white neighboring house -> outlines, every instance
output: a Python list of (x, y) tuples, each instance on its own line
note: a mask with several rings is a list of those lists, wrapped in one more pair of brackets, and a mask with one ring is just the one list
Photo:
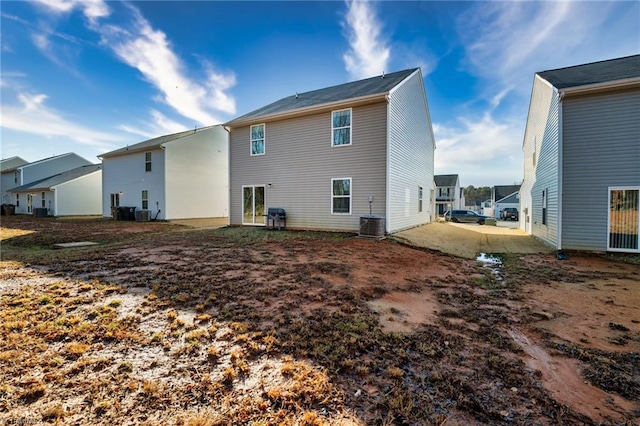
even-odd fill
[(33, 214), (35, 209), (47, 210), (42, 212), (41, 216), (65, 216), (100, 215), (102, 211), (101, 178), (101, 164), (93, 164), (83, 166), (21, 186), (11, 189), (10, 192), (27, 201), (15, 209), (17, 214)]
[(2, 196), (2, 204), (11, 204), (12, 200), (11, 195), (8, 191), (18, 185), (18, 179), (17, 168), (29, 163), (27, 161), (19, 157), (12, 157), (6, 159), (0, 160), (0, 192)]
[(199, 218), (228, 217), (228, 133), (222, 126), (216, 125), (162, 136), (100, 155), (103, 167), (102, 206), (102, 216), (112, 217), (112, 207), (134, 207), (138, 210), (148, 211), (148, 217), (152, 219), (165, 220)]
[[(15, 168), (13, 172), (14, 176), (12, 188), (20, 187), (55, 175), (64, 172), (87, 165), (94, 164), (74, 153), (66, 153), (21, 165)], [(16, 192), (12, 192), (7, 204), (11, 204), (15, 205), (15, 213), (20, 214), (31, 213), (30, 207), (33, 202), (31, 193)], [(5, 190), (4, 185), (2, 189), (4, 195)]]
[(436, 187), (436, 210), (438, 216), (443, 216), (446, 211), (464, 209), (466, 204), (464, 194), (464, 188), (460, 188), (459, 176), (456, 174), (450, 174), (448, 175), (435, 175), (434, 179)]

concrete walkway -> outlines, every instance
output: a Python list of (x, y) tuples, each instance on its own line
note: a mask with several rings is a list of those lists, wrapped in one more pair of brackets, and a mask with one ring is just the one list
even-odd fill
[(436, 222), (396, 233), (392, 236), (412, 245), (436, 250), (461, 257), (475, 259), (479, 253), (552, 253), (553, 249), (521, 230), (505, 226), (485, 226), (474, 224), (459, 224), (447, 222)]

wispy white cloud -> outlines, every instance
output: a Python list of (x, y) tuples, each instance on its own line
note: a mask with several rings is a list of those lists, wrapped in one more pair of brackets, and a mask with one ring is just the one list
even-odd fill
[[(235, 98), (227, 92), (236, 84), (235, 73), (218, 70), (210, 60), (200, 58), (201, 69), (195, 70), (191, 68), (177, 55), (168, 37), (163, 31), (153, 28), (136, 7), (128, 3), (123, 3), (129, 17), (129, 22), (115, 21), (109, 18), (112, 12), (105, 0), (32, 0), (37, 4), (55, 16), (61, 16), (79, 9), (88, 20), (87, 27), (98, 34), (101, 39), (101, 46), (111, 51), (120, 61), (137, 70), (148, 83), (158, 90), (158, 94), (152, 100), (162, 102), (184, 117), (192, 121), (187, 125), (209, 125), (221, 122), (220, 114), (235, 114), (236, 110)], [(58, 33), (46, 30), (33, 35), (32, 39), (41, 52), (53, 62), (62, 65), (66, 62), (60, 60), (55, 47), (48, 35), (62, 36)], [(172, 129), (177, 126), (177, 122), (169, 123), (166, 117), (160, 118), (155, 111), (150, 111), (154, 121), (154, 129)], [(147, 133), (134, 126), (123, 125), (137, 134)]]
[(71, 12), (76, 8), (81, 9), (85, 17), (92, 23), (96, 21), (97, 19), (109, 16), (110, 10), (106, 2), (102, 0), (32, 0), (36, 3), (57, 14), (66, 14)]
[(121, 142), (125, 140), (119, 135), (97, 131), (85, 126), (76, 123), (64, 117), (56, 111), (47, 107), (45, 103), (48, 95), (40, 93), (28, 93), (22, 92), (17, 94), (18, 103), (13, 105), (3, 104), (2, 111), (2, 127), (30, 134), (47, 137), (60, 136), (71, 139), (79, 143), (100, 148), (104, 148), (115, 142)]
[(142, 126), (123, 124), (119, 126), (121, 130), (144, 137), (148, 139), (154, 138), (162, 135), (175, 133), (187, 130), (187, 129), (184, 125), (169, 118), (157, 110), (152, 110), (150, 113), (151, 116), (150, 125), (148, 121)]
[(476, 185), (485, 185), (508, 184), (521, 181), (522, 177), (521, 135), (523, 127), (521, 122), (506, 120), (497, 120), (488, 113), (478, 119), (474, 120), (466, 118), (461, 118), (451, 125), (434, 124), (434, 130), (437, 146), (435, 157), (436, 174), (453, 173), (459, 173), (464, 186), (471, 184)]
[(350, 48), (343, 56), (347, 71), (352, 78), (359, 79), (379, 75), (386, 71), (390, 71), (387, 66), (390, 59), (390, 49), (382, 35), (382, 25), (378, 19), (373, 5), (365, 1), (355, 0), (346, 0), (347, 11), (343, 25)]
[(105, 26), (100, 30), (103, 42), (120, 60), (139, 71), (149, 83), (155, 87), (160, 93), (162, 101), (171, 107), (181, 115), (203, 125), (211, 125), (221, 121), (216, 115), (215, 111), (231, 114), (235, 113), (235, 100), (225, 92), (235, 84), (235, 74), (218, 72), (211, 63), (204, 63), (204, 84), (194, 79), (189, 78), (184, 62), (175, 54), (165, 33), (152, 27), (135, 7), (131, 9), (134, 20), (127, 28), (120, 26)]

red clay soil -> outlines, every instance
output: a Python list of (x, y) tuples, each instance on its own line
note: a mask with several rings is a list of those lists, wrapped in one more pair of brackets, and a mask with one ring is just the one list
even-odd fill
[[(114, 380), (112, 399), (127, 410), (127, 424), (186, 422), (194, 408), (218, 411), (220, 423), (309, 424), (429, 424), (450, 425), (483, 424), (640, 424), (640, 265), (601, 256), (572, 254), (563, 262), (548, 254), (506, 254), (490, 269), (475, 261), (386, 240), (378, 241), (328, 234), (238, 229), (188, 230), (165, 224), (106, 224), (111, 235), (104, 235), (105, 227), (92, 222), (61, 231), (43, 222), (3, 221), (4, 248), (0, 278), (1, 309), (15, 307), (15, 298), (52, 276), (65, 279), (70, 289), (90, 283), (118, 286), (121, 314), (137, 312), (139, 332), (164, 333), (165, 354), (152, 344), (127, 343), (127, 351), (112, 340), (91, 339), (86, 357), (108, 354), (98, 374), (122, 381), (122, 364), (129, 362), (125, 380), (157, 377), (160, 389), (169, 389), (161, 405), (136, 391), (121, 391)], [(51, 384), (33, 399), (20, 398), (19, 366), (2, 368), (0, 381), (6, 384), (0, 400), (0, 414), (6, 419), (37, 419), (57, 400), (68, 401), (63, 421), (95, 424), (123, 422), (123, 408), (96, 408), (72, 397), (73, 389), (82, 389), (95, 382), (97, 373), (85, 370), (73, 376), (71, 388), (56, 388)], [(171, 311), (198, 332), (198, 315), (207, 314), (218, 331), (209, 340), (234, 367), (234, 350), (252, 355), (240, 378), (222, 380), (214, 393), (194, 394), (205, 373), (215, 382), (230, 363), (207, 364), (206, 347), (194, 347), (188, 355), (180, 352), (185, 337), (167, 329), (165, 317)], [(315, 377), (323, 377), (325, 399), (289, 386), (285, 398), (274, 390), (286, 386), (277, 372), (263, 364), (292, 362), (307, 364)], [(42, 255), (46, 243), (98, 239), (108, 246)], [(38, 364), (34, 362), (30, 375), (46, 374)], [(117, 240), (113, 235), (116, 229), (119, 235), (148, 235)], [(73, 315), (82, 317), (85, 307), (73, 306)], [(0, 354), (9, 342), (7, 333), (0, 340)], [(38, 327), (26, 325), (24, 331), (38, 334)], [(49, 347), (43, 354), (55, 356), (56, 347)], [(242, 329), (235, 338), (228, 330)]]

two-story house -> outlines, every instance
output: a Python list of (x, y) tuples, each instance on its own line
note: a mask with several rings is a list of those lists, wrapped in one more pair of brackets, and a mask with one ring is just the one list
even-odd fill
[(8, 188), (10, 201), (8, 204), (15, 204), (15, 214), (31, 214), (36, 201), (34, 197), (41, 195), (33, 192), (11, 192), (12, 189), (42, 180), (63, 172), (87, 165), (91, 165), (92, 163), (74, 153), (67, 153), (24, 164), (19, 166), (14, 169), (14, 183), (12, 188)]
[(519, 195), (520, 185), (497, 185), (492, 188), (492, 195), (491, 204), (493, 216), (496, 218), (501, 218), (502, 212), (505, 208), (515, 208), (519, 210)]
[(112, 217), (112, 207), (133, 207), (146, 213), (139, 218), (165, 220), (222, 217), (228, 217), (228, 134), (222, 126), (211, 126), (158, 137), (103, 154), (98, 157), (102, 160), (102, 216)]
[(435, 175), (434, 178), (436, 189), (435, 199), (437, 215), (442, 217), (446, 211), (461, 209), (465, 209), (464, 189), (460, 187), (459, 176), (456, 174), (448, 174), (446, 175)]
[(17, 197), (28, 200), (28, 213), (39, 213), (38, 216), (75, 216), (100, 215), (102, 211), (101, 178), (101, 164), (90, 164), (73, 169), (42, 179), (14, 188), (9, 191)]
[(524, 179), (520, 193), (520, 227), (557, 249), (575, 250), (640, 252), (639, 230), (640, 225), (640, 55), (626, 57), (535, 73), (523, 144), (524, 166)]
[(7, 191), (13, 188), (19, 186), (17, 168), (28, 163), (28, 161), (16, 156), (0, 160), (0, 193), (2, 197), (2, 204), (11, 204), (12, 201), (11, 194)]
[(359, 232), (362, 218), (370, 213), (384, 217), (384, 231), (388, 233), (430, 222), (433, 215), (432, 197), (433, 193), (434, 139), (421, 69), (415, 68), (303, 93), (296, 93), (237, 118), (225, 124), (230, 133), (230, 225), (265, 225), (264, 214), (270, 206), (286, 209), (287, 226), (299, 229), (335, 230)]

